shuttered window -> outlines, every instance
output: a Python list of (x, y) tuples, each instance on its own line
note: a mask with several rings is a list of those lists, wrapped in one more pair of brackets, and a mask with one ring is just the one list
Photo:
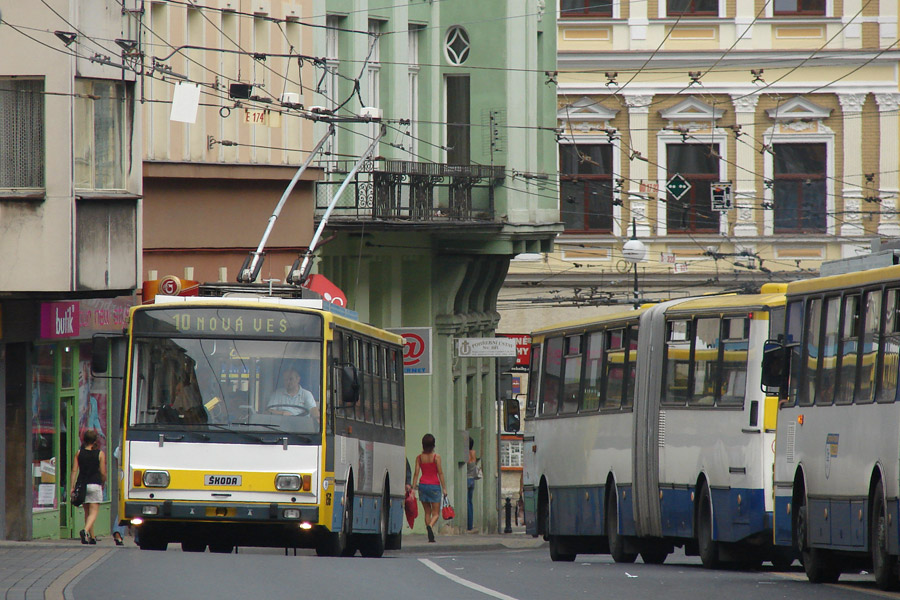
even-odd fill
[(0, 189), (43, 188), (45, 184), (44, 153), (44, 80), (0, 79)]

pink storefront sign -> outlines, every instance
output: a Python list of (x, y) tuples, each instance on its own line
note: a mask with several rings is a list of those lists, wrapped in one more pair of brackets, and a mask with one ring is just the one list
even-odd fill
[(78, 338), (85, 338), (97, 333), (105, 332), (109, 333), (120, 332), (127, 326), (130, 307), (137, 303), (134, 297), (88, 299), (77, 301), (41, 303), (41, 339)]

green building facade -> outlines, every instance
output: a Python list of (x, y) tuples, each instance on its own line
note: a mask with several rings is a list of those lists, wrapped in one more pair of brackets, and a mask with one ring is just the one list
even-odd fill
[(556, 3), (539, 0), (416, 0), (406, 3), (360, 0), (315, 0), (317, 47), (331, 70), (317, 84), (320, 107), (339, 116), (368, 114), (381, 117), (381, 123), (340, 123), (323, 160), (327, 179), (317, 185), (316, 206), (319, 220), (358, 156), (364, 152), (382, 125), (385, 132), (372, 160), (366, 162), (338, 200), (328, 223), (316, 268), (346, 292), (349, 308), (358, 311), (362, 320), (403, 332), (412, 329), (425, 338), (421, 356), (415, 343), (411, 346), (406, 385), (407, 455), (412, 465), (424, 433), (434, 433), (457, 516), (452, 526), (466, 529), (466, 460), (470, 435), (484, 464), (484, 478), (475, 484), (475, 527), (484, 531), (498, 530), (496, 373), (494, 358), (458, 358), (454, 339), (466, 337), (493, 337), (499, 318), (495, 305), (511, 259), (518, 254), (548, 252), (560, 230), (555, 186), (547, 174), (556, 172)]

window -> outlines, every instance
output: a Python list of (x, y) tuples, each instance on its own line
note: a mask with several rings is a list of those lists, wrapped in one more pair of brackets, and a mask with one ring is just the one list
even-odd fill
[(520, 439), (501, 439), (500, 452), (500, 464), (501, 468), (523, 468), (523, 441)]
[(0, 79), (0, 188), (44, 188), (44, 100), (43, 95), (44, 85), (43, 80)]
[(616, 329), (608, 331), (606, 335), (607, 345), (607, 350), (604, 365), (604, 375), (605, 393), (601, 394), (603, 401), (603, 408), (610, 409), (620, 408), (626, 385), (625, 381), (626, 355), (625, 341), (626, 329)]
[(74, 184), (77, 189), (102, 190), (124, 190), (126, 186), (126, 173), (129, 162), (127, 136), (130, 129), (127, 119), (127, 93), (122, 82), (102, 80), (76, 79), (76, 97), (74, 103)]
[(692, 365), (692, 374), (693, 388), (690, 398), (690, 404), (696, 406), (713, 406), (715, 402), (718, 373), (716, 369), (719, 355), (719, 346), (720, 322), (718, 318), (702, 318), (697, 320), (695, 325), (694, 358)]
[(856, 382), (858, 347), (858, 328), (860, 321), (860, 295), (851, 295), (844, 298), (840, 342), (840, 348), (838, 352), (840, 359), (839, 381), (834, 401), (839, 404), (848, 404), (853, 402)]
[(865, 295), (865, 321), (862, 334), (861, 347), (862, 353), (859, 380), (859, 391), (855, 399), (857, 403), (871, 403), (875, 400), (877, 355), (879, 346), (879, 337), (881, 317), (881, 290), (874, 290)]
[(445, 42), (445, 51), (448, 62), (453, 65), (461, 65), (466, 62), (470, 52), (470, 41), (469, 36), (465, 29), (459, 26), (451, 26), (447, 32)]
[(538, 344), (533, 344), (531, 350), (531, 361), (529, 373), (529, 377), (528, 398), (526, 406), (526, 418), (531, 418), (535, 416), (541, 384), (541, 370), (542, 364), (541, 360), (542, 354), (542, 346)]
[(447, 125), (447, 163), (455, 165), (468, 165), (470, 161), (470, 81), (468, 75), (455, 75), (446, 77)]
[(582, 367), (581, 344), (581, 335), (577, 336), (570, 336), (565, 339), (565, 346), (566, 346), (562, 404), (559, 412), (564, 414), (578, 412)]
[(900, 311), (900, 293), (895, 289), (886, 291), (885, 298), (884, 333), (882, 339), (883, 350), (882, 354), (881, 381), (878, 392), (878, 402), (892, 402), (896, 399), (898, 379), (898, 364), (900, 364)]
[(612, 6), (613, 0), (561, 0), (560, 5), (560, 14), (561, 18), (589, 16), (587, 17), (612, 17)]
[(567, 232), (583, 232), (588, 231), (611, 232), (613, 223), (612, 144), (560, 144), (560, 206), (561, 218)]
[(624, 394), (622, 401), (622, 408), (631, 408), (633, 405), (633, 397), (635, 388), (636, 376), (636, 364), (638, 344), (638, 326), (629, 326), (626, 331), (626, 346), (625, 369), (626, 376)]
[(677, 201), (671, 194), (667, 194), (667, 227), (669, 233), (690, 232), (719, 232), (719, 213), (711, 211), (711, 197), (710, 184), (719, 180), (718, 145), (692, 144), (667, 144), (667, 179), (679, 174), (692, 185), (689, 190)]
[(603, 344), (603, 333), (595, 332), (588, 335), (584, 381), (584, 388), (581, 411), (595, 411), (600, 407), (601, 399)]
[(805, 353), (806, 361), (803, 385), (800, 391), (800, 404), (806, 406), (811, 405), (814, 401), (817, 383), (816, 379), (820, 361), (820, 339), (822, 312), (822, 300), (817, 298), (809, 300), (806, 320), (805, 343)]
[(820, 367), (821, 372), (819, 383), (816, 387), (815, 404), (820, 405), (829, 405), (833, 403), (835, 391), (837, 372), (837, 343), (839, 331), (840, 297), (832, 297), (827, 300), (825, 310), (825, 327), (822, 337), (822, 345)]
[(380, 21), (374, 20), (369, 20), (368, 25), (368, 30), (369, 36), (368, 43), (371, 47), (366, 68), (366, 80), (364, 83), (365, 87), (362, 91), (362, 95), (366, 100), (367, 106), (374, 107), (380, 107), (380, 47), (381, 31), (382, 25)]
[(774, 12), (775, 16), (782, 15), (825, 15), (825, 0), (774, 0)]
[(800, 380), (803, 373), (802, 350), (803, 314), (803, 301), (793, 301), (787, 305), (787, 337), (786, 342), (791, 350), (788, 404), (793, 405), (797, 402)]
[(744, 316), (737, 318), (725, 318), (723, 324), (724, 337), (721, 370), (721, 379), (719, 395), (717, 399), (717, 405), (724, 406), (742, 406), (746, 391), (747, 367), (747, 360), (749, 345), (749, 332), (750, 320)]
[(775, 205), (774, 224), (776, 233), (783, 232), (810, 233), (826, 231), (826, 165), (827, 149), (825, 144), (774, 144), (774, 193)]
[(688, 16), (718, 16), (718, 0), (667, 0), (667, 15), (671, 17), (677, 17), (681, 15)]
[(690, 390), (689, 385), (691, 337), (690, 335), (691, 325), (690, 321), (681, 320), (667, 322), (667, 347), (664, 375), (664, 394), (663, 403), (671, 405), (684, 405), (689, 395)]
[(542, 388), (543, 392), (541, 400), (541, 415), (547, 415), (556, 414), (557, 410), (561, 384), (562, 365), (563, 357), (563, 337), (557, 337), (548, 340), (546, 346), (547, 350), (546, 364), (543, 375)]

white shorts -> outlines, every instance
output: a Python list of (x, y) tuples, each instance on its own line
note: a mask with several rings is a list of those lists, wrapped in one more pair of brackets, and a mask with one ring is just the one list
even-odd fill
[(87, 484), (86, 489), (85, 503), (101, 503), (103, 500), (103, 490), (102, 485), (96, 484)]

